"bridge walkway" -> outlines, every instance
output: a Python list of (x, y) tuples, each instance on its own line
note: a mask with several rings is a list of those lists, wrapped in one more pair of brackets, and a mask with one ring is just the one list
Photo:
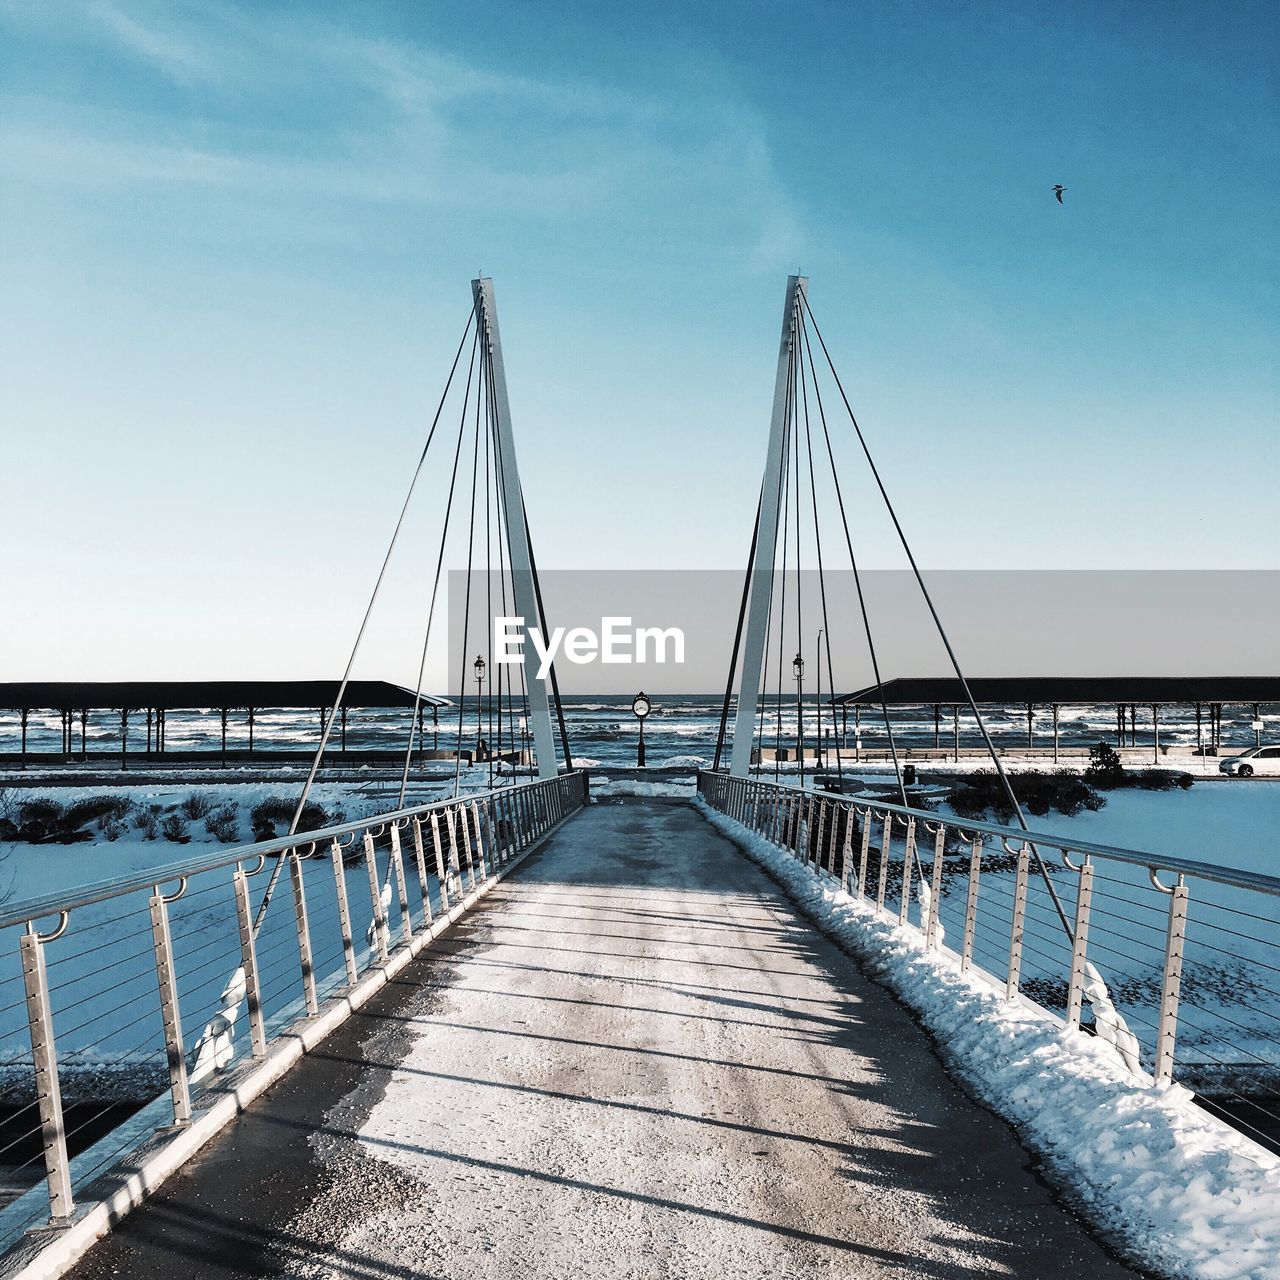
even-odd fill
[(567, 824), (476, 912), (325, 1043), (78, 1266), (76, 1277), (323, 1277), (610, 1278), (834, 1277), (1120, 1277), (1134, 1274), (1107, 1254), (1037, 1177), (1032, 1160), (1004, 1124), (967, 1097), (947, 1076), (926, 1037), (891, 997), (802, 919), (772, 882), (688, 804), (650, 801), (596, 805)]

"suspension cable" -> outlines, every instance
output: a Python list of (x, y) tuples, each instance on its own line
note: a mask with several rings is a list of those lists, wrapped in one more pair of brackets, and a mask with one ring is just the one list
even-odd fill
[[(811, 321), (857, 437), (923, 597), (992, 760), (1006, 796), (1023, 831), (1029, 833), (1029, 826), (950, 641), (873, 458), (808, 302), (802, 297), (802, 303)], [(1038, 868), (1067, 936), (1073, 938), (1073, 930), (1038, 848), (1028, 840), (1028, 845), (1036, 860)]]
[(476, 496), (478, 472), (481, 410), (485, 395), (486, 378), (489, 371), (488, 360), (481, 360), (481, 384), (476, 398), (470, 505), (468, 524), (468, 546), (461, 648), (460, 686), (458, 728), (455, 750), (454, 797), (459, 794), (464, 720), (470, 614), (471, 591), (475, 534)]
[[(803, 358), (799, 362), (801, 392), (815, 540), (815, 551), (818, 575), (823, 623), (823, 633), (826, 638), (826, 651), (829, 685), (834, 698), (834, 681), (831, 651), (831, 639), (817, 499), (807, 387)], [(843, 795), (843, 780), (841, 752), (838, 746), (836, 752), (837, 788)], [(822, 730), (821, 696), (818, 692), (818, 751), (821, 752)], [(819, 666), (818, 675), (820, 685), (821, 665), (821, 652), (818, 657)]]
[(478, 331), (472, 346), (471, 359), (460, 417), (459, 428), (442, 526), (439, 548), (415, 689), (414, 718), (411, 725), (398, 797), (397, 809), (403, 807), (406, 793), (422, 686), (424, 679), (429, 644), (441, 578), (450, 519), (453, 503), (475, 367), (475, 359), (479, 336)]
[(830, 466), (861, 614), (874, 678), (881, 693), (881, 708), (900, 798), (904, 807), (909, 807), (887, 704), (883, 689), (883, 683), (860, 572), (853, 546), (849, 524), (819, 385), (817, 381), (811, 346), (802, 317), (801, 331), (809, 361), (817, 406)]
[(758, 543), (764, 488), (762, 482), (753, 525), (753, 529), (730, 660), (728, 674), (722, 706), (712, 768), (713, 772), (718, 772), (727, 731), (727, 723), (734, 679), (738, 663), (740, 648)]
[[(301, 817), (317, 775), (334, 723), (340, 710), (362, 640), (400, 534), (406, 514), (418, 482), (469, 333), (474, 319), (474, 312), (469, 312), (463, 334), (459, 342), (442, 395), (407, 491), (347, 662), (332, 708), (322, 729), (321, 738), (290, 822), (288, 835), (296, 834)], [(287, 859), (280, 857), (273, 868), (254, 919), (252, 931), (256, 937)]]

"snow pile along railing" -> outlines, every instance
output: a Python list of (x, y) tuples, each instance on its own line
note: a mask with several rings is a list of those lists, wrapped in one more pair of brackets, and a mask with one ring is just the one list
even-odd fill
[[(587, 776), (579, 772), (427, 804), (176, 863), (87, 887), (82, 892), (10, 904), (0, 914), (0, 1246), (8, 1249), (33, 1225), (68, 1226), (87, 1200), (102, 1204), (123, 1167), (146, 1168), (138, 1152), (160, 1132), (179, 1136), (224, 1101), (242, 1102), (246, 1076), (288, 1044), (309, 1044), (357, 1006), (380, 973), (383, 981), (458, 915), (543, 836), (587, 802)], [(269, 897), (260, 925), (254, 928), (255, 876), (280, 858), (292, 889)]]
[[(1162, 1086), (1175, 1081), (1193, 1090), (1201, 1104), (1271, 1151), (1280, 1149), (1280, 878), (1207, 863), (1064, 838), (863, 798), (711, 772), (699, 772), (697, 789), (708, 804), (788, 853), (919, 938), (926, 949), (950, 952), (961, 969), (985, 977), (1011, 998), (1030, 1002), (1068, 1027), (1090, 1029), (1116, 1047), (1134, 1073)], [(1066, 927), (1059, 916), (1054, 897), (1067, 904)]]

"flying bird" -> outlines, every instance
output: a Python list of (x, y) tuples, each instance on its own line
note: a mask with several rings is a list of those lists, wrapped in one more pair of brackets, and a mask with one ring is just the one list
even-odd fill
[(1062, 184), (1055, 184), (1053, 188), (1054, 193), (1059, 204), (1063, 204), (1063, 194), (1066, 189)]

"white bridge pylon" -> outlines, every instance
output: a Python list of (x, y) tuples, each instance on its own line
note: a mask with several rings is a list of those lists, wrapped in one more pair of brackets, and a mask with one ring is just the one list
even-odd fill
[[(499, 469), (515, 607), (518, 615), (524, 619), (525, 628), (542, 626), (538, 604), (513, 432), (504, 362), (492, 279), (482, 277), (472, 280), (476, 325), (483, 337), (489, 364), (501, 464)], [(555, 778), (559, 768), (550, 710), (550, 699), (546, 680), (538, 675), (539, 659), (533, 644), (523, 645), (523, 660), (528, 702), (528, 720), (534, 744), (539, 779)]]
[(750, 593), (730, 768), (732, 776), (749, 777), (755, 724), (761, 690), (775, 560), (791, 362), (798, 336), (801, 300), (807, 289), (808, 277), (792, 276), (788, 278), (776, 375), (771, 424), (758, 522), (758, 537), (754, 559), (750, 567)]

